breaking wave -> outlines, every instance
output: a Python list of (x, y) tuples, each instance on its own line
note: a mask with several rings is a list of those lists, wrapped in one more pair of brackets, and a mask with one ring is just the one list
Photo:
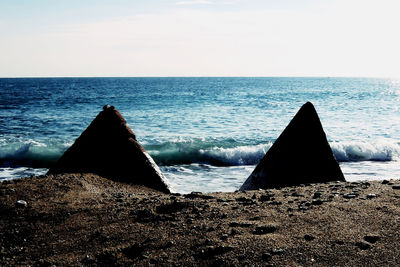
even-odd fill
[(183, 143), (166, 143), (158, 150), (150, 150), (147, 148), (150, 155), (154, 158), (157, 163), (164, 165), (176, 165), (181, 164), (202, 163), (217, 166), (228, 166), (251, 165), (255, 165), (266, 153), (272, 144), (271, 143), (265, 144), (249, 145), (225, 146), (219, 143), (214, 144), (206, 142), (203, 146), (196, 142), (185, 142)]
[[(167, 166), (196, 163), (213, 165), (214, 166), (230, 166), (253, 165), (258, 163), (272, 145), (272, 143), (250, 144), (241, 143), (231, 139), (221, 140), (191, 139), (189, 140), (177, 140), (169, 142), (144, 142), (144, 146), (147, 151), (154, 159), (157, 164)], [(23, 167), (48, 168), (58, 160), (71, 143), (57, 143), (55, 142), (47, 144), (36, 142), (32, 140), (20, 143), (0, 144), (0, 167)], [(400, 159), (400, 144), (391, 142), (330, 142), (333, 152), (337, 160), (341, 162), (376, 161), (390, 161)]]
[[(232, 147), (226, 147), (218, 145), (200, 148), (196, 145), (180, 143), (172, 143), (168, 144), (164, 144), (163, 148), (157, 151), (148, 151), (155, 158), (156, 162), (166, 165), (198, 163), (204, 163), (219, 166), (255, 165), (259, 162), (273, 143), (250, 145), (240, 145)], [(384, 142), (333, 142), (329, 143), (336, 158), (339, 162), (379, 161), (391, 161), (400, 158), (400, 145), (396, 143)]]
[(23, 142), (18, 142), (6, 143), (5, 145), (3, 141), (0, 147), (0, 167), (25, 167), (44, 168), (48, 168), (58, 160), (64, 152), (71, 144), (67, 143), (54, 143), (46, 144), (38, 142), (31, 140)]
[(391, 161), (400, 158), (400, 144), (386, 141), (378, 141), (373, 143), (369, 142), (333, 142), (330, 144), (333, 152), (337, 160), (343, 162), (371, 161)]

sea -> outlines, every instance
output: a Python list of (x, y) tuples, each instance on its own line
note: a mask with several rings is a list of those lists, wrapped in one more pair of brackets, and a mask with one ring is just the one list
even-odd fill
[(334, 154), (347, 181), (395, 179), (400, 179), (400, 80), (394, 79), (360, 78), (346, 78), (234, 77), (165, 78), (159, 77), (149, 78), (0, 78), (0, 180), (19, 179), (33, 175), (43, 175), (86, 128), (106, 104), (115, 106), (125, 118), (139, 141), (153, 158), (167, 178), (174, 192), (186, 193), (194, 191), (207, 192), (224, 192), (237, 190), (250, 174), (302, 105), (308, 101), (314, 104)]

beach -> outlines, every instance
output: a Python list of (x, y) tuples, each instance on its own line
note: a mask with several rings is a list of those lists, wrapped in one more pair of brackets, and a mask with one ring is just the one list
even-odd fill
[(22, 265), (45, 266), (60, 265), (77, 266), (81, 265), (102, 266), (167, 266), (176, 265), (197, 266), (201, 265), (230, 266), (393, 266), (400, 264), (400, 239), (398, 222), (400, 218), (400, 180), (349, 182), (334, 182), (241, 192), (215, 193), (164, 194), (148, 188), (116, 182), (95, 175), (78, 173), (34, 177), (0, 182), (0, 265)]

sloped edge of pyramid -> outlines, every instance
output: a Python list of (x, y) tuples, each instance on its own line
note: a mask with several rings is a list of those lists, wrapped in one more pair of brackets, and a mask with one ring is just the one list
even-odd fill
[(144, 155), (146, 156), (148, 161), (151, 166), (155, 171), (159, 177), (162, 183), (166, 186), (166, 190), (161, 192), (170, 193), (171, 193), (171, 185), (167, 178), (165, 176), (161, 171), (159, 167), (155, 162), (153, 158), (145, 151), (143, 150)]

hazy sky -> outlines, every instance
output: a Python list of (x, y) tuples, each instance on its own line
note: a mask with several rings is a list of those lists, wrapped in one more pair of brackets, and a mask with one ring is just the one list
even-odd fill
[(0, 0), (0, 77), (53, 76), (353, 76), (400, 77), (400, 1), (396, 0), (263, 0), (145, 0), (141, 1), (127, 0), (106, 1), (102, 0), (37, 0), (33, 1), (15, 0)]

